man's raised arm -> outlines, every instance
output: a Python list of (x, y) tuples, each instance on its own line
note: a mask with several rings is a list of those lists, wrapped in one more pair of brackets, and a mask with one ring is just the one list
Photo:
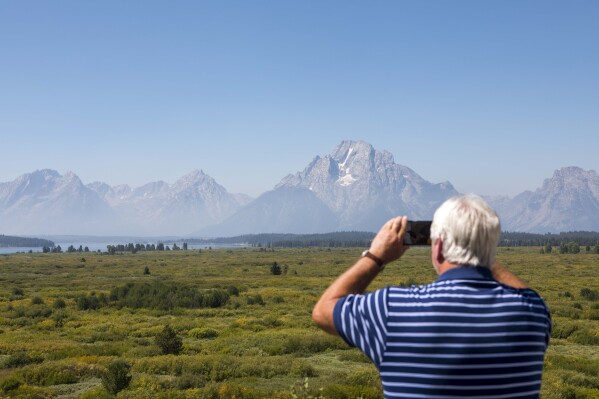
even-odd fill
[(498, 263), (497, 262), (492, 265), (491, 271), (494, 279), (500, 283), (514, 288), (521, 289), (529, 288), (525, 283), (512, 273)]
[(379, 261), (384, 265), (401, 257), (407, 248), (403, 245), (407, 224), (407, 216), (391, 219), (382, 227), (373, 240), (369, 250), (370, 254), (378, 260), (363, 256), (349, 269), (334, 281), (323, 294), (313, 309), (312, 318), (319, 327), (330, 334), (338, 335), (334, 325), (333, 312), (335, 305), (339, 299), (350, 294), (362, 294), (380, 271)]

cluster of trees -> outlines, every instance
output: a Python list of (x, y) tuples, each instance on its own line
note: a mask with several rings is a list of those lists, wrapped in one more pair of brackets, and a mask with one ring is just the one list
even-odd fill
[[(114, 254), (117, 252), (127, 252), (136, 253), (140, 251), (169, 251), (172, 249), (168, 245), (164, 245), (164, 243), (152, 244), (138, 244), (129, 243), (127, 244), (107, 245), (107, 252), (110, 254)], [(188, 243), (184, 242), (180, 248), (176, 243), (173, 243), (172, 250), (188, 250)]]
[(94, 292), (77, 297), (77, 309), (82, 310), (95, 310), (105, 306), (110, 306), (136, 308), (143, 308), (163, 310), (171, 310), (178, 307), (183, 308), (214, 308), (221, 307), (228, 303), (230, 296), (239, 296), (239, 289), (233, 285), (225, 289), (216, 289), (198, 290), (194, 287), (179, 284), (167, 283), (157, 280), (151, 283), (143, 282), (130, 282), (123, 286), (112, 289), (109, 295), (102, 293), (98, 294)]
[(287, 274), (288, 270), (288, 265), (286, 265), (280, 266), (277, 262), (273, 262), (273, 263), (270, 267), (270, 272), (272, 275), (276, 275)]
[(214, 308), (224, 306), (228, 301), (231, 295), (240, 291), (235, 287), (231, 287), (227, 289), (210, 289), (201, 291), (192, 286), (171, 283), (167, 283), (157, 280), (151, 283), (143, 282), (131, 282), (123, 286), (114, 289), (110, 292), (109, 301), (118, 307), (145, 308), (164, 310), (171, 310), (177, 307), (186, 308), (202, 308), (209, 307)]
[(31, 238), (12, 236), (0, 235), (0, 247), (41, 247), (45, 246), (50, 247), (54, 247), (55, 245), (53, 241), (43, 239), (35, 238)]
[(563, 243), (569, 243), (573, 242), (581, 246), (593, 246), (599, 242), (599, 232), (576, 231), (574, 232), (565, 232), (557, 234), (550, 233), (544, 234), (540, 234), (513, 232), (502, 232), (499, 245), (508, 247), (513, 246), (543, 246), (550, 245), (558, 248)]
[[(567, 243), (562, 241), (557, 247), (556, 245), (557, 251), (561, 254), (575, 254), (581, 252), (580, 245), (576, 242), (572, 241)], [(592, 248), (589, 244), (585, 246), (585, 251), (588, 253), (593, 252), (591, 253), (599, 254), (599, 242), (598, 240)], [(554, 248), (552, 244), (548, 242), (543, 246), (541, 247), (540, 252), (542, 254), (546, 253), (548, 254), (552, 253)]]
[[(42, 248), (42, 252), (45, 253), (62, 253), (63, 251), (60, 245), (56, 246), (52, 246), (54, 247), (47, 246), (43, 246)], [(87, 246), (83, 247), (81, 244), (78, 248), (76, 248), (72, 245), (70, 245), (65, 252), (72, 253), (79, 252), (77, 253), (86, 252), (90, 252), (89, 248)]]
[(61, 253), (63, 252), (61, 246), (59, 245), (57, 246), (51, 246), (53, 247), (47, 246), (43, 246), (42, 249), (43, 253)]

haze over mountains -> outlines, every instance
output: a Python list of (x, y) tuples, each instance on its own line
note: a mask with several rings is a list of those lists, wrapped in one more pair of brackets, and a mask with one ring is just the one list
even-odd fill
[[(28, 235), (129, 235), (148, 236), (165, 235), (226, 236), (257, 233), (317, 233), (344, 230), (376, 231), (391, 216), (407, 214), (413, 219), (430, 219), (437, 206), (445, 199), (458, 193), (450, 182), (432, 183), (425, 180), (409, 167), (397, 164), (389, 152), (375, 149), (364, 141), (343, 141), (328, 155), (315, 157), (303, 171), (287, 175), (271, 190), (254, 199), (242, 194), (232, 194), (200, 170), (193, 171), (171, 184), (160, 181), (133, 188), (126, 185), (110, 186), (99, 181), (85, 185), (72, 171), (62, 175), (55, 171), (46, 169), (23, 175), (11, 182), (0, 183), (0, 233)], [(499, 213), (504, 230), (542, 233), (581, 230), (599, 230), (599, 175), (593, 170), (586, 171), (576, 167), (567, 167), (558, 170), (535, 191), (526, 191), (514, 197), (486, 197)]]

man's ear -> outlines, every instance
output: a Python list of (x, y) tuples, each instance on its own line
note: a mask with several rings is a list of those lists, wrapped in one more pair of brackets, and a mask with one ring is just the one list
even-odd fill
[(442, 238), (438, 238), (434, 241), (433, 246), (434, 250), (433, 254), (434, 256), (436, 261), (440, 264), (442, 264), (445, 260), (444, 256), (443, 255), (443, 241), (440, 239)]

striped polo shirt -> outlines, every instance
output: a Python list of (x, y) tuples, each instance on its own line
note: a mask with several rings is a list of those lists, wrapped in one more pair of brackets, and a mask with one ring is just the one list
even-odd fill
[(435, 282), (427, 285), (407, 287), (389, 287), (363, 295), (350, 295), (339, 300), (335, 306), (333, 315), (336, 330), (349, 345), (359, 347), (374, 363), (380, 372), (385, 398), (413, 398), (454, 399), (459, 398), (504, 399), (511, 398), (526, 399), (539, 397), (544, 354), (548, 344), (551, 328), (550, 314), (542, 298), (532, 289), (515, 289), (494, 281), (488, 268), (471, 266), (461, 266), (444, 272)]

